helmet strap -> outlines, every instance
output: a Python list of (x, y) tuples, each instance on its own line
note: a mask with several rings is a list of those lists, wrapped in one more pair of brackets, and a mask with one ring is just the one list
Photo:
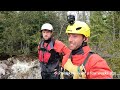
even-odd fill
[(83, 40), (81, 47), (87, 46), (87, 42), (84, 42)]

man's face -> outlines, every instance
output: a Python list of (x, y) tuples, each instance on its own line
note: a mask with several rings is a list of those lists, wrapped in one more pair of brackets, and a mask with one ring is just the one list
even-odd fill
[(49, 30), (42, 30), (42, 34), (44, 39), (47, 40), (50, 38), (51, 38), (52, 34), (53, 33)]
[(75, 50), (79, 48), (82, 44), (82, 43), (85, 39), (86, 38), (82, 36), (84, 35), (76, 34), (68, 34), (69, 46), (69, 47), (71, 50)]

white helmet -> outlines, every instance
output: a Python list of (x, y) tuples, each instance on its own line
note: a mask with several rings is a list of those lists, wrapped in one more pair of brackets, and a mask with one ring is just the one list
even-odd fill
[(50, 30), (52, 31), (53, 29), (53, 27), (50, 23), (46, 23), (42, 25), (41, 30), (41, 31), (45, 29)]

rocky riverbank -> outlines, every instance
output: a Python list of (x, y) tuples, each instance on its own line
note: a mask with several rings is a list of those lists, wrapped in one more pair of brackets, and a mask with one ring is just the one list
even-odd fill
[(0, 60), (0, 79), (41, 79), (40, 70), (40, 65), (38, 59), (35, 59), (23, 57), (11, 57), (13, 58), (9, 58), (6, 60)]

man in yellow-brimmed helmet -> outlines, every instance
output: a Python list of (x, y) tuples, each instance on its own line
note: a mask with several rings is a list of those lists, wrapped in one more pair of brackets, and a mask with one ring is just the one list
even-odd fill
[(80, 21), (75, 21), (75, 17), (71, 15), (68, 18), (69, 25), (67, 26), (66, 33), (68, 35), (69, 47), (71, 50), (71, 52), (67, 54), (67, 55), (63, 57), (62, 64), (63, 69), (61, 73), (61, 78), (64, 79), (111, 79), (112, 77), (112, 71), (105, 60), (97, 54), (96, 55), (93, 51), (92, 53), (91, 50), (87, 43), (90, 36), (90, 29), (88, 25), (84, 22)]

